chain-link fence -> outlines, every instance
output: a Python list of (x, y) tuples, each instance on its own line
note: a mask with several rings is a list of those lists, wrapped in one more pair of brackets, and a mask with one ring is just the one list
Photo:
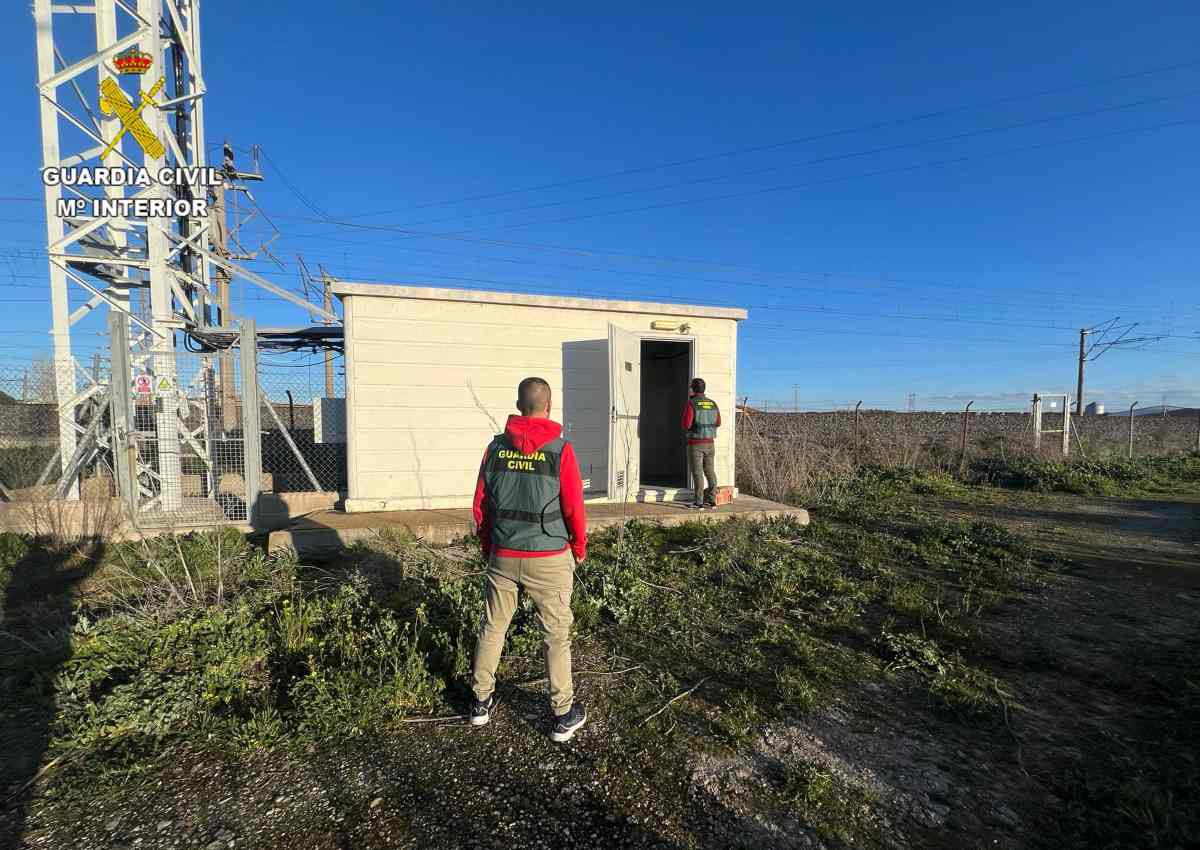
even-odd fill
[[(111, 452), (102, 438), (108, 427), (107, 391), (109, 364), (106, 357), (90, 357), (86, 369), (74, 359), (57, 370), (51, 358), (36, 358), (27, 362), (0, 362), (0, 498), (7, 502), (46, 500), (66, 493), (104, 499), (115, 495)], [(65, 435), (68, 449), (65, 457), (61, 447)], [(64, 471), (73, 472), (70, 481), (63, 481)]]
[(261, 414), (264, 489), (275, 493), (302, 492), (344, 492), (347, 487), (347, 471), (344, 361), (337, 355), (327, 365), (324, 352), (287, 354), (264, 352), (259, 355), (259, 384), (263, 399)]
[[(920, 410), (909, 412), (852, 408), (822, 412), (774, 412), (755, 405), (743, 406), (738, 411), (739, 438), (743, 427), (772, 442), (809, 448), (821, 457), (831, 453), (851, 464), (876, 464), (886, 466), (933, 467), (955, 472), (974, 457), (1037, 454), (1049, 458), (1062, 458), (1062, 409), (1044, 408), (1041, 420), (1042, 436), (1040, 448), (1034, 444), (1034, 416), (1029, 412), (968, 411), (944, 412)], [(1070, 457), (1124, 454), (1131, 456), (1200, 450), (1200, 408), (1156, 405), (1148, 412), (1130, 417), (1129, 410), (1069, 417)]]
[(128, 465), (131, 486), (137, 489), (137, 523), (152, 526), (190, 526), (247, 521), (249, 517), (241, 407), (237, 398), (238, 357), (175, 351), (158, 351), (142, 355), (132, 354), (128, 388), (117, 387), (117, 393), (127, 388), (129, 401), (128, 439), (116, 434), (123, 449), (122, 461)]
[(223, 351), (131, 350), (115, 370), (106, 356), (89, 356), (86, 369), (75, 360), (61, 369), (49, 358), (0, 364), (0, 502), (31, 504), (38, 501), (107, 500), (138, 528), (178, 528), (253, 521), (255, 506), (248, 503), (259, 493), (344, 492), (347, 483), (344, 373), (340, 357), (326, 370), (324, 353), (290, 354), (257, 351), (259, 397), (256, 442), (261, 446), (261, 476), (255, 488), (247, 481), (246, 408), (242, 352), (236, 347)]

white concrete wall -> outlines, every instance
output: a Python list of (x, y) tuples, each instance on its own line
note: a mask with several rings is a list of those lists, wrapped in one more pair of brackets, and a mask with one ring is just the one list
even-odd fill
[(518, 381), (533, 374), (547, 379), (554, 393), (552, 418), (564, 424), (566, 437), (574, 443), (584, 479), (591, 479), (593, 492), (606, 489), (608, 420), (607, 323), (650, 336), (674, 336), (650, 329), (653, 320), (688, 321), (697, 347), (697, 374), (708, 382), (708, 393), (722, 407), (725, 426), (718, 441), (717, 472), (722, 483), (733, 485), (736, 336), (738, 311), (671, 305), (647, 305), (658, 312), (630, 312), (632, 302), (610, 302), (440, 290), (339, 283), (335, 288), (345, 305), (349, 479), (348, 511), (469, 507), (483, 450), (514, 410)]

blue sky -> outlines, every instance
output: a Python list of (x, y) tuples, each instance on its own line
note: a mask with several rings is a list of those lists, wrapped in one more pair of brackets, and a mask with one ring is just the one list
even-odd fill
[[(1200, 11), (1193, 2), (1084, 4), (813, 4), (678, 5), (606, 4), (603, 13), (546, 12), (543, 4), (414, 4), (293, 2), (286, 6), (206, 0), (203, 25), (209, 145), (229, 138), (246, 168), (250, 145), (261, 145), (266, 182), (254, 188), (256, 201), (283, 234), (271, 247), (284, 267), (260, 259), (250, 267), (291, 288), (299, 284), (296, 255), (350, 279), (731, 304), (749, 308), (739, 351), (739, 395), (812, 407), (871, 406), (951, 408), (976, 398), (976, 409), (1019, 407), (1030, 392), (1073, 389), (1077, 329), (1118, 316), (1163, 339), (1137, 351), (1111, 351), (1090, 366), (1089, 396), (1111, 405), (1200, 402), (1200, 297), (1197, 282), (1200, 223)], [(38, 197), (40, 156), (32, 17), (24, 4), (11, 4), (0, 18), (1, 93), (11, 119), (0, 141), (0, 237), (0, 292), (11, 307), (0, 314), (0, 369), (12, 369), (48, 343), (49, 306), (44, 281), (44, 226)], [(239, 286), (234, 304), (270, 324), (304, 321), (304, 312)], [(261, 215), (244, 231), (248, 245), (272, 232)]]

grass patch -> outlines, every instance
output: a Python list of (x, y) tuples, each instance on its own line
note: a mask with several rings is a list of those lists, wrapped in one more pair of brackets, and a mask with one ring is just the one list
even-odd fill
[(781, 796), (803, 822), (810, 824), (826, 835), (851, 844), (869, 828), (872, 797), (863, 789), (845, 782), (830, 770), (812, 764), (786, 765), (782, 779)]
[[(54, 707), (47, 754), (85, 756), (90, 762), (124, 765), (172, 740), (215, 738), (245, 748), (312, 743), (331, 737), (382, 734), (412, 713), (461, 711), (482, 605), (482, 558), (467, 549), (434, 550), (399, 536), (356, 548), (338, 565), (319, 569), (264, 554), (231, 530), (109, 546), (87, 577), (74, 586), (61, 629), (48, 636), (33, 616), (12, 618), (0, 662), (2, 697), (23, 704)], [(577, 643), (588, 652), (634, 658), (640, 668), (617, 698), (629, 726), (684, 688), (707, 677), (702, 696), (713, 706), (709, 731), (731, 744), (743, 739), (756, 724), (811, 710), (837, 688), (884, 675), (894, 656), (877, 640), (880, 617), (891, 609), (919, 622), (939, 618), (942, 629), (927, 640), (963, 640), (949, 624), (979, 609), (947, 600), (1010, 585), (1007, 556), (1018, 545), (992, 528), (925, 522), (895, 530), (821, 523), (805, 528), (789, 520), (736, 521), (669, 528), (631, 522), (619, 543), (613, 530), (596, 535), (574, 597)], [(514, 619), (501, 674), (507, 682), (540, 668), (541, 636), (532, 606), (526, 600)], [(0, 539), (0, 553), (11, 566), (43, 544), (9, 535)], [(963, 668), (947, 660), (945, 673), (916, 683), (940, 694)], [(8, 585), (10, 603), (25, 592), (32, 613), (42, 590)], [(660, 731), (676, 723), (684, 701), (651, 722)], [(900, 576), (923, 570), (920, 585)], [(0, 571), (0, 585), (13, 579), (8, 568)]]
[(1065, 801), (1063, 816), (1056, 825), (1055, 842), (1061, 847), (1168, 848), (1200, 846), (1200, 757), (1200, 680), (1193, 657), (1180, 655), (1166, 660), (1177, 675), (1151, 675), (1137, 681), (1138, 710), (1135, 737), (1098, 731), (1087, 743), (1089, 756), (1055, 779), (1055, 789)]
[[(470, 545), (434, 549), (404, 535), (389, 535), (351, 549), (336, 563), (317, 567), (265, 554), (231, 530), (63, 552), (39, 540), (0, 534), (0, 583), (6, 618), (0, 637), (0, 702), (5, 703), (7, 736), (22, 755), (0, 770), (0, 784), (26, 781), (44, 761), (61, 756), (88, 771), (67, 770), (55, 781), (90, 783), (136, 771), (177, 744), (235, 750), (304, 748), (393, 735), (413, 715), (448, 715), (462, 712), (483, 599), (484, 561)], [(790, 722), (863, 685), (906, 689), (928, 698), (947, 723), (1000, 731), (1012, 698), (980, 626), (1015, 595), (1040, 591), (1056, 563), (998, 524), (948, 519), (929, 510), (926, 497), (965, 499), (977, 490), (943, 473), (871, 467), (837, 485), (808, 527), (785, 518), (662, 527), (636, 522), (595, 535), (574, 593), (576, 670), (628, 672), (605, 681), (593, 706), (623, 743), (596, 757), (615, 775), (635, 769), (668, 788), (689, 754), (714, 749), (750, 752), (766, 723)], [(874, 827), (864, 815), (873, 801), (818, 767), (792, 765), (775, 785), (783, 805), (835, 841), (860, 843)], [(1105, 805), (1132, 824), (1163, 821), (1171, 800), (1195, 799), (1194, 777), (1173, 784), (1116, 764), (1133, 785), (1087, 785), (1074, 799), (1081, 812)], [(524, 598), (511, 628), (500, 673), (503, 688), (541, 676), (541, 636), (533, 606)], [(1197, 459), (1184, 457), (1119, 473), (1141, 483), (1191, 479)]]
[(1058, 492), (1097, 496), (1144, 496), (1200, 489), (1200, 453), (1190, 452), (1185, 454), (1148, 456), (1131, 459), (1115, 456), (1087, 459), (1081, 458), (1065, 462), (1026, 457), (985, 457), (971, 462), (971, 473), (977, 481), (995, 486), (1044, 492)]

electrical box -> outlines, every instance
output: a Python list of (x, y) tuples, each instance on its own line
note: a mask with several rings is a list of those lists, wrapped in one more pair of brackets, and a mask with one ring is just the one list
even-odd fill
[(315, 444), (346, 444), (346, 409), (345, 398), (315, 397), (312, 404), (314, 440)]

